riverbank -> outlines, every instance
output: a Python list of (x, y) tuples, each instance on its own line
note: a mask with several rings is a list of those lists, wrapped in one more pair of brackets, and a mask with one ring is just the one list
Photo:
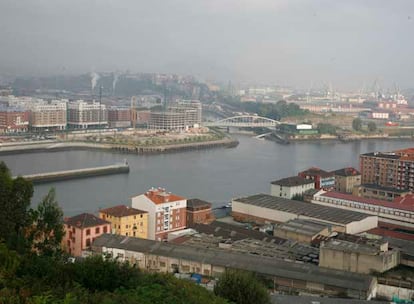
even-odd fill
[(334, 141), (346, 143), (355, 141), (374, 140), (414, 140), (413, 136), (389, 136), (382, 134), (384, 135), (355, 135), (347, 137), (340, 138), (336, 135), (324, 135), (320, 137), (310, 136), (297, 136), (289, 138), (289, 142), (317, 142)]
[(2, 145), (0, 147), (0, 155), (4, 155), (30, 153), (53, 152), (75, 150), (100, 150), (134, 154), (153, 154), (174, 152), (207, 149), (221, 147), (232, 148), (237, 146), (239, 142), (232, 138), (224, 138), (222, 139), (209, 141), (177, 144), (150, 146), (137, 146), (125, 144), (117, 144), (99, 143), (58, 141), (36, 142), (21, 143)]

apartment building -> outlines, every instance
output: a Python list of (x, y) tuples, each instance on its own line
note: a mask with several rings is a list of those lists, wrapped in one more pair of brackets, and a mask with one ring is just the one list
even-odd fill
[(92, 214), (84, 213), (79, 215), (67, 218), (64, 219), (64, 225), (65, 235), (62, 240), (62, 246), (65, 251), (70, 255), (77, 257), (82, 256), (84, 250), (89, 250), (92, 244), (96, 238), (103, 234), (110, 233), (111, 228), (111, 224), (109, 222), (99, 218)]
[(186, 210), (187, 216), (187, 226), (191, 228), (193, 224), (208, 224), (212, 222), (215, 218), (212, 212), (212, 204), (208, 202), (198, 199), (193, 198), (195, 199), (191, 199), (187, 200), (187, 212)]
[(130, 207), (125, 205), (120, 205), (112, 207), (99, 210), (99, 217), (102, 219), (110, 222), (112, 230), (110, 231), (114, 234), (144, 238), (148, 238), (148, 212)]
[(362, 184), (375, 184), (384, 187), (391, 187), (399, 189), (407, 189), (414, 192), (414, 151), (413, 147), (408, 149), (398, 150), (397, 151), (384, 153), (380, 152), (369, 153), (360, 155), (360, 165), (362, 177)]
[(33, 103), (28, 106), (30, 110), (30, 125), (31, 129), (38, 130), (42, 130), (53, 129), (62, 130), (66, 128), (67, 124), (67, 102), (69, 101), (62, 99), (64, 100), (52, 100), (51, 102), (43, 101), (38, 101)]
[(332, 172), (334, 174), (335, 178), (335, 191), (345, 193), (352, 193), (353, 189), (355, 186), (359, 186), (361, 183), (361, 173), (357, 170), (356, 169), (351, 167), (346, 167), (348, 168), (344, 168), (336, 170)]
[(186, 217), (187, 199), (185, 198), (171, 193), (162, 188), (152, 188), (145, 193), (134, 197), (132, 197), (132, 207), (138, 209), (148, 212), (148, 239), (161, 241), (167, 239), (169, 233), (175, 231), (181, 230), (186, 228)]
[(308, 169), (299, 173), (298, 175), (303, 178), (309, 179), (314, 181), (315, 185), (315, 189), (333, 189), (335, 185), (335, 176), (334, 174), (315, 167), (312, 167)]
[(84, 129), (89, 128), (106, 126), (108, 123), (108, 112), (106, 106), (94, 101), (90, 103), (81, 100), (73, 102), (68, 103), (68, 125), (73, 128), (77, 128)]
[(108, 121), (109, 127), (114, 128), (127, 128), (131, 126), (131, 110), (130, 108), (122, 107), (112, 107), (108, 108)]
[(25, 132), (28, 130), (29, 124), (29, 112), (21, 108), (13, 107), (8, 107), (0, 106), (0, 133), (6, 133)]

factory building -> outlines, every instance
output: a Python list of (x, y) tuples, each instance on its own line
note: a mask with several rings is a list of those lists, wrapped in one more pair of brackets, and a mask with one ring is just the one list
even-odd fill
[(357, 211), (367, 215), (378, 216), (380, 221), (388, 223), (407, 227), (414, 228), (414, 199), (413, 195), (407, 195), (403, 197), (398, 197), (391, 202), (380, 200), (364, 198), (352, 195), (335, 192), (327, 192), (321, 191), (314, 195), (312, 203), (324, 206), (334, 207), (341, 210)]
[(294, 219), (304, 219), (313, 220), (337, 226), (339, 231), (351, 234), (355, 234), (372, 229), (377, 227), (378, 223), (378, 217), (374, 215), (369, 215), (359, 212), (344, 210), (332, 207), (322, 206), (315, 204), (305, 202), (286, 199), (264, 194), (258, 194), (252, 196), (234, 199), (232, 202), (232, 214), (235, 220), (244, 222), (267, 223), (284, 223)]
[(300, 219), (294, 219), (284, 223), (275, 226), (274, 231), (274, 236), (286, 239), (297, 241), (303, 243), (311, 244), (314, 239), (320, 236), (328, 237), (332, 231), (336, 230), (334, 226), (324, 223), (317, 221), (308, 220)]
[(324, 268), (309, 264), (295, 263), (263, 256), (252, 255), (211, 248), (199, 248), (191, 246), (168, 243), (116, 235), (107, 234), (96, 239), (93, 245), (93, 251), (97, 254), (101, 254), (115, 258), (119, 261), (128, 261), (131, 265), (135, 265), (141, 269), (154, 272), (164, 272), (195, 273), (210, 277), (218, 277), (227, 269), (240, 269), (254, 272), (273, 281), (275, 289), (280, 291), (303, 292), (322, 295), (339, 296), (361, 299), (370, 299), (376, 295), (377, 280), (372, 276)]
[(344, 240), (332, 239), (320, 244), (319, 266), (324, 267), (353, 272), (369, 274), (375, 272), (382, 273), (399, 265), (400, 261), (400, 254), (398, 250), (389, 250), (387, 242), (380, 243), (372, 240), (370, 243), (357, 243)]

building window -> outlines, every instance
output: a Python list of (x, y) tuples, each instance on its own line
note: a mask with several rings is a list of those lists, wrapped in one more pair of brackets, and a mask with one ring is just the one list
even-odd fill
[(104, 226), (103, 229), (103, 233), (107, 233), (107, 226)]
[(96, 227), (95, 230), (95, 234), (99, 234), (100, 232), (100, 227)]
[(88, 229), (87, 228), (86, 233), (87, 236), (90, 235), (90, 229)]
[(166, 265), (166, 263), (162, 261), (159, 262), (160, 267), (165, 267)]
[(86, 247), (90, 247), (91, 243), (91, 241), (88, 237), (88, 239), (86, 239)]

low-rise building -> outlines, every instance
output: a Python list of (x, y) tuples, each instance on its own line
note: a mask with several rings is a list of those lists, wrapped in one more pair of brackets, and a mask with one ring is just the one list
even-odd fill
[(274, 231), (274, 236), (286, 239), (293, 240), (303, 243), (307, 243), (310, 244), (316, 237), (321, 236), (329, 236), (330, 233), (336, 229), (333, 226), (328, 224), (316, 221), (300, 219), (294, 219), (284, 223), (275, 226)]
[(212, 222), (215, 218), (212, 212), (212, 204), (208, 202), (198, 199), (193, 198), (195, 199), (191, 199), (187, 200), (187, 212), (186, 210), (187, 218), (187, 226), (191, 228), (193, 224), (208, 224)]
[(361, 175), (359, 171), (354, 168), (350, 167), (346, 167), (348, 168), (344, 168), (331, 172), (334, 174), (335, 178), (335, 191), (345, 193), (352, 193), (353, 189), (355, 186), (359, 186), (361, 183)]
[(299, 201), (291, 200), (264, 194), (258, 194), (247, 197), (233, 199), (232, 204), (232, 215), (235, 220), (243, 222), (253, 222), (262, 224), (267, 223), (284, 223), (294, 219), (304, 219), (313, 220), (333, 225), (337, 227), (338, 231), (351, 234), (355, 234), (378, 227), (378, 217), (375, 215), (369, 215), (359, 212), (338, 209), (333, 207), (321, 206), (315, 204)]
[(64, 225), (65, 235), (62, 240), (62, 246), (65, 251), (70, 255), (77, 257), (82, 256), (83, 251), (90, 249), (91, 245), (96, 238), (103, 234), (110, 233), (111, 227), (109, 222), (99, 218), (92, 214), (84, 213), (79, 215), (67, 218), (64, 219)]
[(376, 246), (372, 243), (368, 244), (355, 243), (348, 241), (333, 239), (322, 243), (320, 247), (319, 266), (324, 267), (353, 272), (369, 274), (374, 272), (378, 272), (382, 273), (399, 265), (400, 261), (400, 254), (398, 250), (388, 250), (388, 243), (385, 242), (385, 246)]
[(315, 181), (298, 176), (294, 176), (292, 177), (285, 178), (275, 181), (271, 182), (271, 195), (286, 198), (291, 199), (296, 196), (303, 196), (304, 192), (315, 188)]
[(148, 212), (148, 238), (152, 240), (157, 240), (159, 241), (168, 239), (167, 238), (169, 232), (181, 230), (186, 228), (186, 217), (187, 199), (185, 198), (171, 193), (162, 188), (152, 188), (145, 193), (134, 197), (132, 197), (132, 207)]
[(384, 187), (374, 184), (364, 184), (354, 187), (354, 188), (351, 194), (365, 198), (371, 198), (380, 200), (393, 201), (395, 198), (404, 196), (411, 193), (408, 189), (398, 189), (390, 187)]
[(144, 238), (148, 238), (148, 212), (123, 205), (116, 206), (99, 210), (99, 216), (101, 219), (109, 221), (111, 224), (112, 229), (112, 233), (115, 234)]
[(311, 203), (320, 205), (334, 207), (341, 210), (357, 211), (365, 214), (378, 216), (380, 221), (384, 222), (407, 227), (414, 228), (414, 195), (407, 195), (403, 197), (398, 197), (392, 202), (374, 199), (365, 198), (331, 191), (330, 192), (321, 191), (314, 195), (314, 198)]
[(298, 175), (303, 178), (309, 179), (314, 181), (315, 185), (315, 189), (327, 189), (325, 190), (333, 189), (335, 186), (335, 176), (334, 174), (315, 167), (313, 167), (301, 172), (300, 171)]
[(95, 240), (92, 248), (96, 253), (114, 257), (119, 261), (128, 261), (131, 265), (135, 265), (142, 269), (155, 272), (164, 272), (195, 273), (211, 277), (218, 277), (227, 269), (240, 269), (254, 272), (273, 281), (275, 288), (280, 291), (303, 292), (324, 295), (336, 296), (340, 295), (352, 298), (367, 299), (375, 298), (377, 282), (373, 276), (318, 267), (315, 265), (289, 262), (264, 256), (259, 256), (252, 254), (235, 253), (230, 251), (210, 248), (198, 248), (193, 246), (181, 245), (129, 237), (106, 234)]

